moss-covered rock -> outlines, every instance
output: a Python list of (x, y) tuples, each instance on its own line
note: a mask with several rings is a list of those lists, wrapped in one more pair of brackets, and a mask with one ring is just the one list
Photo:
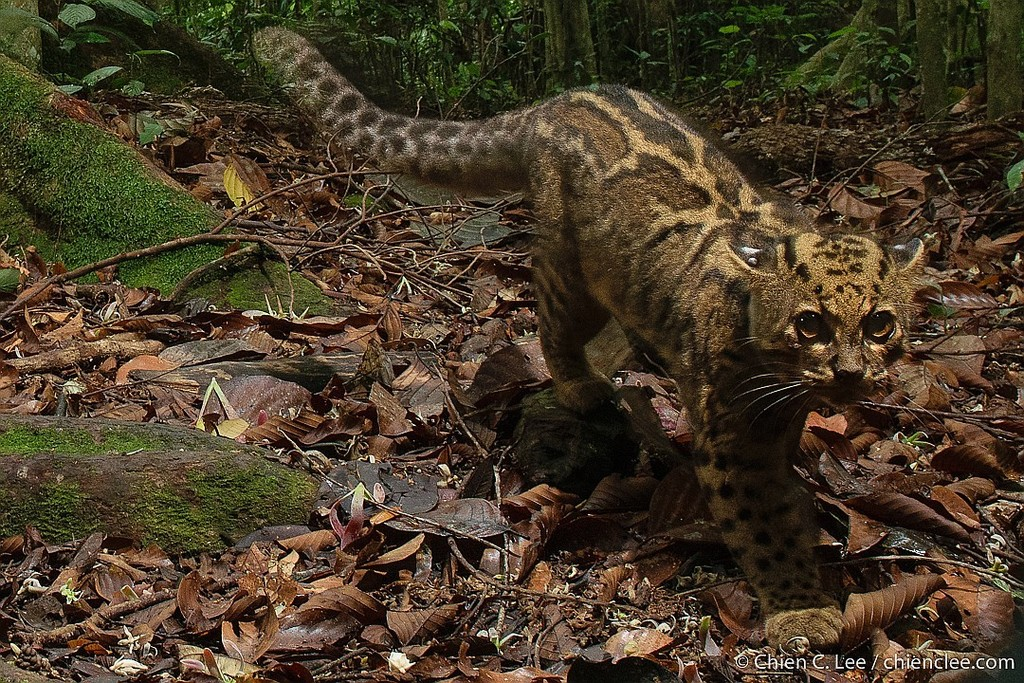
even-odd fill
[(304, 522), (308, 518), (318, 485), (310, 476), (265, 459), (261, 451), (199, 432), (160, 425), (55, 418), (0, 416), (0, 501), (0, 537), (20, 532), (27, 524), (35, 525), (49, 542), (62, 542), (98, 531), (133, 537), (144, 543), (156, 543), (169, 552), (212, 550), (233, 542), (263, 526)]
[[(40, 244), (37, 232), (23, 233), (19, 224), (2, 226), (17, 242), (37, 244), (45, 257), (62, 260), (72, 268), (125, 251), (208, 230), (217, 220), (214, 212), (152, 169), (134, 149), (92, 124), (77, 121), (90, 115), (86, 104), (58, 93), (50, 84), (0, 54), (0, 174), (0, 189), (15, 196), (28, 213), (34, 216), (51, 237), (47, 244)], [(200, 246), (122, 264), (119, 271), (125, 283), (169, 289), (194, 268), (219, 256), (220, 248)]]
[(268, 310), (268, 301), (272, 312), (288, 312), (290, 293), (294, 290), (294, 299), (291, 303), (291, 312), (298, 314), (321, 315), (330, 315), (338, 313), (335, 302), (323, 294), (318, 287), (300, 274), (292, 273), (290, 287), (288, 270), (284, 264), (254, 258), (220, 272), (211, 272), (178, 295), (178, 299), (204, 298), (230, 308), (242, 310)]

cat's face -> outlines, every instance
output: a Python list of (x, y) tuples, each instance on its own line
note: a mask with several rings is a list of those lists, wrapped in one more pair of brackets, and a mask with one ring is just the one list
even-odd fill
[(767, 259), (749, 258), (744, 261), (754, 276), (749, 314), (752, 337), (765, 359), (766, 369), (782, 383), (793, 383), (793, 391), (825, 403), (840, 405), (863, 398), (873, 392), (889, 366), (905, 354), (908, 341), (908, 309), (923, 258), (923, 248), (919, 239), (887, 249), (864, 237), (845, 235), (826, 237), (808, 233), (781, 239)]

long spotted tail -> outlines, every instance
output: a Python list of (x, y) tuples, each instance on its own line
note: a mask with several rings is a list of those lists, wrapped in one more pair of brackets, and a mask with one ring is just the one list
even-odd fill
[(287, 29), (273, 27), (260, 30), (254, 37), (254, 47), (258, 60), (281, 81), (292, 86), (294, 99), (331, 141), (371, 159), (384, 171), (411, 174), (430, 183), (467, 191), (488, 193), (523, 189), (527, 178), (529, 135), (533, 110), (529, 109), (477, 121), (455, 122), (412, 118), (386, 112), (371, 102), (337, 71), (307, 39)]

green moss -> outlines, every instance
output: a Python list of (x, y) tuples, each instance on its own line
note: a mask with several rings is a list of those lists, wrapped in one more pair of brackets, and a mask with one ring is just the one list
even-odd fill
[[(24, 244), (33, 243), (29, 241), (23, 241), (22, 236), (38, 239), (43, 237), (44, 233), (37, 228), (34, 221), (17, 198), (10, 194), (0, 191), (0, 238), (7, 234), (19, 243)], [(44, 243), (48, 240), (44, 238)]]
[(0, 510), (0, 536), (10, 535), (23, 529), (26, 524), (31, 523), (41, 532), (44, 538), (64, 540), (83, 537), (98, 529), (99, 521), (95, 514), (95, 508), (76, 483), (63, 481), (46, 482), (31, 498), (16, 499), (4, 510)]
[(75, 455), (85, 455), (116, 452), (130, 452), (142, 450), (153, 450), (170, 447), (172, 444), (159, 439), (147, 438), (123, 428), (109, 429), (100, 429), (99, 437), (85, 429), (65, 428), (32, 428), (18, 426), (0, 432), (0, 455), (19, 455), (35, 453), (51, 453)]
[[(219, 273), (216, 278), (211, 277), (189, 290), (182, 298), (200, 297), (222, 303), (231, 308), (246, 310), (266, 310), (268, 299), (272, 308), (288, 309), (289, 297), (288, 270), (280, 262), (267, 262), (263, 261), (230, 270), (227, 277)], [(332, 301), (321, 292), (319, 288), (301, 275), (293, 272), (292, 279), (295, 297), (292, 312), (300, 314), (307, 310), (311, 315), (328, 315), (334, 313)]]
[(143, 542), (153, 542), (166, 549), (211, 550), (232, 543), (253, 530), (269, 523), (300, 522), (308, 513), (310, 503), (315, 493), (315, 487), (311, 480), (297, 472), (273, 469), (265, 463), (257, 463), (251, 468), (237, 469), (224, 465), (211, 470), (190, 472), (187, 477), (193, 498), (186, 499), (165, 487), (156, 487), (128, 514), (144, 532)]
[(0, 433), (0, 454), (10, 454), (17, 455), (43, 452), (93, 454), (104, 452), (108, 449), (98, 445), (92, 434), (84, 430), (47, 429), (35, 429), (24, 427), (16, 427)]
[[(56, 255), (72, 268), (121, 252), (187, 235), (205, 232), (217, 221), (212, 211), (186, 193), (169, 186), (154, 177), (132, 149), (99, 128), (56, 114), (47, 106), (53, 93), (48, 85), (0, 55), (4, 62), (0, 77), (0, 167), (0, 188), (17, 196), (30, 213), (46, 217), (56, 243)], [(198, 247), (121, 265), (121, 277), (127, 283), (169, 289), (193, 268), (220, 255), (218, 247)]]

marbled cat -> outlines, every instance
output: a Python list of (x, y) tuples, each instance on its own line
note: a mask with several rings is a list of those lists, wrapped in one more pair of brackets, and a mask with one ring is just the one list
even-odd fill
[(613, 396), (613, 384), (589, 364), (583, 347), (611, 318), (655, 355), (677, 384), (693, 430), (693, 448), (702, 492), (730, 550), (757, 592), (771, 645), (783, 645), (803, 637), (815, 648), (837, 643), (842, 623), (837, 600), (823, 588), (812, 552), (818, 535), (811, 503), (791, 464), (808, 411), (823, 404), (839, 406), (868, 396), (907, 349), (908, 310), (925, 252), (919, 239), (887, 246), (854, 234), (821, 234), (796, 206), (765, 196), (708, 138), (652, 97), (625, 87), (609, 86), (572, 90), (531, 107), (480, 120), (458, 122), (410, 118), (380, 110), (339, 74), (305, 38), (279, 27), (259, 31), (254, 44), (260, 61), (291, 86), (298, 103), (332, 141), (372, 159), (379, 167), (463, 191), (524, 191), (538, 222), (533, 259), (540, 339), (559, 403), (584, 415)]

